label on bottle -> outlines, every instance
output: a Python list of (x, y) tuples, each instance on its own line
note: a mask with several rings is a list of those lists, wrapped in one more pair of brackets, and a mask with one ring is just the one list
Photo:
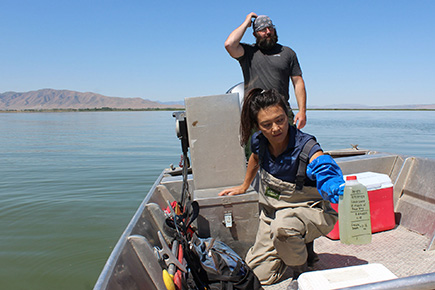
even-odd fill
[(356, 182), (356, 183), (346, 185), (343, 196), (340, 200), (339, 207), (339, 216), (340, 238), (341, 242), (348, 244), (365, 244), (371, 242), (371, 228), (370, 207), (366, 188), (361, 184)]
[(370, 215), (368, 209), (368, 201), (365, 194), (358, 189), (352, 190), (350, 204), (351, 209), (350, 214), (351, 212), (350, 220), (351, 218), (351, 227), (352, 231), (361, 232), (365, 234), (370, 226)]

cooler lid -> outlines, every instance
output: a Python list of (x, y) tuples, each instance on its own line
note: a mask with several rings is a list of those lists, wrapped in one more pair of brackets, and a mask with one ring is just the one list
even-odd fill
[[(384, 174), (372, 172), (361, 172), (363, 173), (348, 174), (357, 176), (357, 180), (367, 188), (367, 190), (373, 190), (391, 187), (393, 186), (392, 182), (390, 178), (387, 174)], [(343, 177), (346, 179), (347, 174)]]

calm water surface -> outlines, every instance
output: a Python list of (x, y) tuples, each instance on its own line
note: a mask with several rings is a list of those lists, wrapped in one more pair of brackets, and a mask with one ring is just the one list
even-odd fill
[[(81, 113), (0, 113), (0, 289), (91, 289), (113, 247), (147, 192), (161, 171), (171, 163), (178, 164), (180, 157), (180, 144), (175, 134), (173, 112), (85, 112)], [(358, 144), (362, 148), (430, 158), (435, 158), (435, 112), (343, 111), (308, 111), (308, 124), (303, 131), (315, 135), (325, 150), (347, 148), (352, 144)]]

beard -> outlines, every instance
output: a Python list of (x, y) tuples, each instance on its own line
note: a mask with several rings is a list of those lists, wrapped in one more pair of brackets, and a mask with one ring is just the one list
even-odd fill
[(259, 48), (263, 50), (269, 50), (275, 46), (278, 41), (278, 37), (275, 29), (275, 33), (274, 34), (264, 38), (256, 37), (256, 43)]

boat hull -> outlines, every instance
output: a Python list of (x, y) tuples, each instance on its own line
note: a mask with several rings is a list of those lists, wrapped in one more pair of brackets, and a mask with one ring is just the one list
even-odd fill
[[(344, 174), (372, 171), (389, 175), (394, 185), (394, 205), (397, 223), (394, 230), (373, 234), (373, 242), (369, 245), (355, 249), (324, 237), (315, 241), (315, 250), (319, 253), (320, 261), (313, 270), (319, 270), (370, 263), (381, 263), (400, 278), (426, 274), (425, 281), (435, 277), (435, 260), (434, 242), (435, 226), (435, 182), (432, 177), (435, 170), (435, 160), (410, 157), (384, 153), (370, 152), (364, 155), (339, 158), (336, 159)], [(165, 209), (168, 201), (179, 200), (182, 186), (182, 176), (174, 174), (171, 169), (166, 169), (160, 175), (146, 196), (120, 238), (108, 260), (96, 284), (94, 289), (161, 289), (163, 284), (162, 271), (150, 249), (161, 246), (157, 237), (157, 232), (161, 226), (151, 218), (147, 205), (153, 203)], [(231, 204), (234, 212), (243, 212), (247, 207), (257, 209), (255, 190), (245, 196), (239, 196), (237, 201), (225, 200), (214, 197), (200, 199), (202, 218), (208, 222), (198, 220), (197, 226), (200, 233), (216, 237), (235, 247), (242, 257), (249, 246), (255, 242), (255, 228), (258, 224), (258, 213), (248, 212), (243, 218), (243, 223), (236, 228), (247, 228), (254, 234), (241, 236), (234, 235), (234, 230), (223, 225), (226, 204)], [(189, 186), (194, 190), (193, 175), (189, 174), (188, 178)], [(133, 237), (142, 237), (141, 243), (132, 241)], [(139, 245), (148, 249), (142, 251)], [(240, 207), (234, 211), (235, 205)], [(217, 227), (220, 230), (210, 230)], [(418, 284), (418, 279), (413, 281)], [(235, 223), (239, 222), (235, 217)]]

